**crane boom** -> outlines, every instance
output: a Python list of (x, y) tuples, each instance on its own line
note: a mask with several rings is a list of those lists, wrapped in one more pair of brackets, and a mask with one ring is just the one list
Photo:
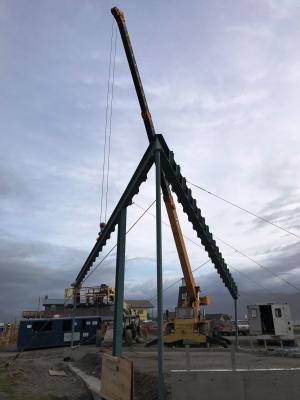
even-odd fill
[[(164, 200), (173, 235), (186, 284), (189, 301), (198, 304), (199, 292), (199, 288), (196, 286), (186, 248), (175, 205), (169, 186), (164, 174), (162, 174), (161, 185)], [(131, 73), (141, 110), (141, 115), (143, 119), (147, 135), (150, 143), (154, 140), (156, 135), (154, 126), (147, 102), (142, 83), (135, 58), (130, 39), (125, 21), (124, 13), (116, 7), (112, 7), (111, 11), (118, 25), (124, 48)]]

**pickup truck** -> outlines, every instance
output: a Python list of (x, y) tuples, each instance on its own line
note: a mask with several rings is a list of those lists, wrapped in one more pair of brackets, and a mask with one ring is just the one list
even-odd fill
[(206, 319), (210, 321), (211, 331), (212, 329), (212, 334), (215, 336), (219, 336), (232, 335), (234, 331), (234, 329), (231, 318), (229, 315), (225, 314), (206, 314)]

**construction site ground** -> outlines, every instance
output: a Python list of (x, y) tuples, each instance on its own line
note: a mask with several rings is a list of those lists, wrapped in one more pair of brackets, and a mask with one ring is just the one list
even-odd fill
[[(88, 375), (101, 379), (101, 357), (103, 353), (112, 353), (108, 342), (105, 346), (101, 348), (94, 346), (83, 346), (72, 348), (68, 347), (28, 351), (19, 353), (13, 351), (0, 353), (0, 399), (25, 400), (29, 399), (36, 400), (79, 400), (92, 398), (83, 381), (74, 374), (67, 365), (71, 363)], [(164, 360), (165, 364), (165, 374), (168, 392), (170, 392), (170, 378), (171, 370), (189, 369), (232, 369), (232, 352), (228, 349), (166, 348)], [(131, 347), (124, 347), (124, 356), (132, 360), (134, 364), (134, 391), (136, 400), (151, 400), (157, 398), (157, 347), (146, 348), (142, 343)], [(241, 338), (241, 344), (245, 343), (245, 350), (236, 353), (235, 358), (236, 368), (254, 369), (273, 368), (300, 368), (300, 358), (278, 356), (262, 353), (258, 353), (256, 349), (251, 349), (248, 338)], [(64, 371), (67, 376), (50, 376), (49, 370)]]
[[(30, 351), (24, 353), (4, 352), (0, 353), (0, 400), (56, 400), (60, 399), (67, 400), (71, 399), (78, 400), (93, 399), (83, 381), (70, 371), (63, 359), (63, 349), (51, 349), (46, 350)], [(67, 376), (50, 376), (49, 370), (60, 371), (64, 371)]]

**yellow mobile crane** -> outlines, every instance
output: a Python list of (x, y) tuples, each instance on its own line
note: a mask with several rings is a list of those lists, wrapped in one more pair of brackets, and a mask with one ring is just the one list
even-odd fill
[[(207, 329), (200, 329), (208, 324), (200, 319), (200, 305), (207, 305), (211, 300), (207, 297), (200, 297), (200, 289), (195, 283), (181, 228), (172, 194), (164, 174), (161, 180), (161, 186), (163, 194), (163, 198), (166, 208), (176, 246), (187, 290), (187, 294), (183, 306), (177, 309), (177, 313), (175, 321), (175, 328), (173, 332), (165, 336), (165, 343), (177, 342), (185, 340), (200, 343), (206, 342)], [(115, 6), (111, 11), (118, 25), (124, 48), (128, 62), (141, 110), (141, 114), (143, 119), (149, 141), (154, 141), (156, 133), (146, 99), (134, 54), (125, 21), (124, 13)], [(199, 333), (204, 332), (204, 334)]]
[(190, 190), (186, 184), (186, 179), (180, 174), (180, 166), (174, 161), (174, 153), (170, 151), (162, 136), (156, 134), (138, 70), (127, 29), (123, 12), (114, 6), (111, 11), (117, 22), (127, 58), (140, 106), (142, 116), (150, 144), (138, 167), (106, 225), (102, 223), (99, 237), (77, 276), (73, 285), (75, 292), (79, 289), (84, 278), (96, 259), (118, 222), (121, 210), (131, 202), (132, 196), (138, 192), (139, 185), (146, 178), (141, 171), (151, 166), (148, 160), (148, 153), (153, 146), (160, 145), (166, 169), (163, 170), (161, 178), (161, 188), (182, 269), (186, 287), (186, 295), (182, 304), (177, 308), (175, 320), (171, 329), (165, 332), (164, 341), (169, 344), (181, 343), (204, 344), (210, 340), (209, 324), (201, 315), (200, 307), (210, 303), (209, 297), (200, 297), (200, 288), (196, 285), (187, 253), (174, 202), (166, 175), (172, 185), (172, 190), (176, 193), (178, 200), (183, 206), (183, 210), (187, 215), (211, 260), (236, 303), (238, 293), (236, 285), (213, 237)]

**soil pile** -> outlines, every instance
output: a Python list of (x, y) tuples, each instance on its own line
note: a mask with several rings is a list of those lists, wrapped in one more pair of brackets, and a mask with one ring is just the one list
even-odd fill
[[(135, 368), (134, 371), (134, 400), (158, 400), (157, 388), (158, 382), (157, 378), (154, 374), (143, 372)], [(101, 378), (101, 368), (102, 364), (101, 353), (88, 353), (75, 363), (76, 368), (77, 367), (89, 375)], [(169, 387), (167, 389), (166, 399), (170, 399)]]
[[(6, 357), (1, 355), (0, 362), (0, 399), (3, 400), (59, 400), (89, 400), (93, 398), (80, 378), (73, 374), (59, 358), (62, 359), (61, 355), (53, 354), (46, 351), (30, 352), (22, 353), (17, 359), (9, 355)], [(49, 369), (62, 371), (66, 372), (66, 376), (49, 376)]]
[(77, 367), (86, 373), (86, 374), (94, 376), (100, 379), (101, 373), (102, 362), (101, 355), (100, 353), (89, 353), (85, 355), (80, 359), (80, 360), (75, 363), (76, 368)]

